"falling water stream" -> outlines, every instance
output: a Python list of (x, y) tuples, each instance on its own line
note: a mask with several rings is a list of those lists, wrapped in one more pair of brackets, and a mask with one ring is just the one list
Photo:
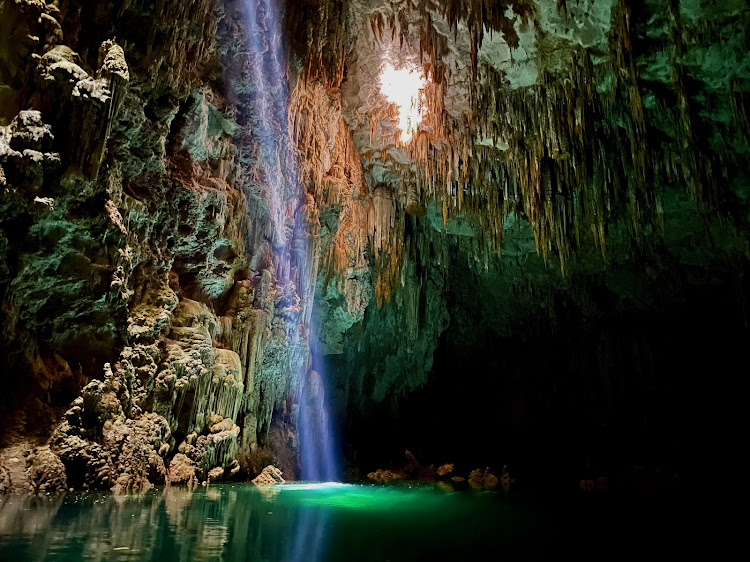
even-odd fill
[(287, 251), (288, 237), (285, 231), (284, 176), (281, 159), (288, 137), (284, 135), (287, 127), (287, 112), (289, 97), (281, 40), (282, 30), (277, 0), (242, 0), (246, 22), (248, 49), (247, 61), (252, 79), (252, 119), (253, 132), (258, 142), (259, 155), (256, 168), (262, 170), (268, 186), (268, 201), (273, 229), (273, 248), (279, 253)]
[[(295, 150), (288, 150), (290, 142), (288, 127), (289, 88), (286, 77), (283, 43), (283, 26), (277, 0), (244, 0), (248, 47), (253, 91), (251, 113), (253, 117), (253, 131), (258, 141), (259, 156), (258, 166), (268, 186), (268, 200), (273, 230), (273, 245), (277, 265), (288, 261), (292, 232), (286, 228), (286, 193), (295, 192), (288, 184), (295, 177), (288, 170), (296, 170), (296, 162), (289, 162), (294, 158)], [(298, 423), (300, 443), (301, 478), (308, 481), (337, 481), (339, 474), (327, 397), (325, 373), (319, 355), (311, 361), (317, 370), (309, 370), (301, 380)], [(314, 285), (315, 279), (304, 278), (314, 274), (303, 264), (298, 264), (298, 289)], [(297, 255), (307, 256), (307, 240), (305, 236), (294, 237), (293, 246)], [(282, 284), (289, 282), (289, 270), (279, 266), (277, 276)], [(309, 341), (314, 343), (315, 339), (308, 325)], [(314, 299), (314, 292), (301, 298)], [(310, 315), (303, 320), (312, 325)], [(304, 303), (311, 310), (315, 303)], [(282, 155), (288, 155), (286, 160), (282, 162)], [(310, 352), (316, 355), (314, 347)]]
[[(333, 425), (330, 415), (329, 398), (326, 392), (325, 370), (321, 358), (314, 345), (312, 349), (313, 363), (317, 369), (309, 372), (300, 403), (300, 412), (298, 425), (300, 441), (300, 461), (303, 480), (321, 482), (335, 482), (340, 479), (339, 464), (336, 453), (337, 447)], [(313, 333), (311, 340), (316, 341)]]

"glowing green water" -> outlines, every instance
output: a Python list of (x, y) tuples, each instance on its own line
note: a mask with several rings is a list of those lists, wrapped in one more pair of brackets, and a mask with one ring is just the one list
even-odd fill
[[(600, 534), (612, 526), (601, 506), (580, 504), (577, 509), (551, 513), (534, 503), (496, 493), (446, 492), (431, 486), (288, 485), (262, 489), (249, 485), (224, 485), (196, 489), (193, 493), (185, 489), (155, 490), (144, 495), (116, 496), (106, 493), (72, 493), (56, 498), (0, 497), (0, 560), (181, 560), (316, 561), (449, 560), (544, 559), (569, 550), (579, 555), (599, 537), (607, 549), (618, 543)], [(632, 545), (638, 536), (628, 531), (621, 533), (624, 545)], [(587, 523), (579, 518), (588, 513)]]

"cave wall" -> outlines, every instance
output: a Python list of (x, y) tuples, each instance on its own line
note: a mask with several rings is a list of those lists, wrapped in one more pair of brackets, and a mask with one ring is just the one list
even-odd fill
[[(434, 296), (444, 308), (439, 335), (427, 336), (429, 364), (395, 361), (405, 346), (404, 324), (387, 323), (380, 314), (366, 315), (359, 333), (352, 332), (344, 354), (329, 358), (328, 365), (337, 385), (338, 403), (352, 474), (363, 475), (379, 467), (396, 469), (405, 465), (404, 450), (409, 450), (425, 464), (455, 463), (459, 475), (486, 466), (498, 471), (506, 464), (526, 489), (558, 490), (575, 486), (581, 480), (608, 476), (613, 487), (643, 486), (642, 478), (668, 479), (676, 472), (692, 485), (701, 486), (703, 467), (694, 459), (701, 458), (720, 471), (731, 465), (743, 408), (730, 380), (743, 368), (748, 329), (745, 304), (748, 292), (745, 249), (723, 254), (710, 245), (702, 263), (679, 264), (687, 245), (664, 248), (635, 264), (628, 259), (562, 277), (558, 270), (548, 268), (534, 250), (530, 226), (508, 225), (506, 242), (521, 250), (490, 263), (489, 268), (467, 266), (467, 255), (455, 241), (450, 253), (457, 258), (446, 269), (442, 290)], [(421, 334), (429, 333), (429, 314), (415, 315)], [(693, 232), (694, 249), (703, 245), (703, 230)], [(376, 384), (391, 379), (383, 394), (378, 392)], [(678, 225), (686, 237), (690, 227)], [(363, 339), (376, 344), (356, 346)]]
[[(66, 486), (142, 490), (153, 484), (237, 473), (253, 474), (275, 459), (292, 479), (297, 468), (296, 411), (308, 370), (311, 304), (323, 247), (331, 246), (342, 213), (362, 189), (356, 154), (340, 121), (337, 98), (318, 85), (300, 80), (294, 68), (261, 85), (252, 71), (278, 55), (263, 42), (249, 49), (247, 4), (240, 2), (54, 2), (26, 0), (1, 3), (2, 37), (0, 144), (0, 234), (2, 306), (0, 430), (2, 491), (53, 491)], [(290, 107), (274, 120), (259, 114), (259, 96), (291, 85)], [(367, 211), (342, 218), (358, 237)], [(259, 155), (264, 149), (278, 157), (279, 168), (268, 171)], [(282, 201), (281, 218), (271, 215), (272, 190)], [(258, 24), (271, 30), (270, 14), (258, 9)], [(326, 202), (321, 235), (320, 212), (310, 191)], [(298, 159), (297, 145), (309, 150)]]

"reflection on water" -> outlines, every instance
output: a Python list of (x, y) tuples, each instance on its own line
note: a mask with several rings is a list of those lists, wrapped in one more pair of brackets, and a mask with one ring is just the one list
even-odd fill
[(106, 493), (72, 493), (55, 498), (0, 497), (0, 560), (241, 560), (266, 561), (391, 560), (437, 559), (452, 551), (460, 558), (473, 549), (480, 553), (503, 540), (518, 546), (538, 522), (522, 516), (525, 531), (511, 538), (514, 527), (507, 503), (494, 494), (446, 494), (432, 487), (381, 487), (328, 484), (275, 486), (270, 488), (226, 484), (190, 491), (184, 488), (156, 489), (142, 495), (117, 496)]
[(373, 486), (304, 483), (261, 488), (245, 484), (214, 485), (191, 492), (184, 488), (156, 489), (142, 495), (116, 496), (106, 493), (69, 494), (55, 498), (0, 497), (0, 560), (101, 560), (150, 560), (164, 562), (175, 560), (282, 561), (326, 562), (330, 561), (499, 560), (549, 560), (573, 553), (576, 560), (646, 559), (675, 559), (695, 551), (694, 533), (690, 532), (692, 498), (680, 496), (652, 497), (570, 494), (554, 498), (522, 498), (489, 492), (445, 492), (434, 486)]

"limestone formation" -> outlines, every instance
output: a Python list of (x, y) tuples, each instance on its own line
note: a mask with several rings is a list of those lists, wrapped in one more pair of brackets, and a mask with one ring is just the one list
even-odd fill
[[(524, 349), (526, 340), (578, 333), (615, 311), (622, 316), (653, 310), (668, 319), (677, 304), (706, 291), (720, 303), (731, 292), (744, 310), (748, 250), (750, 69), (747, 6), (740, 2), (646, 2), (635, 6), (626, 0), (333, 0), (282, 2), (278, 27), (262, 9), (252, 19), (274, 37), (252, 36), (245, 1), (104, 2), (0, 1), (0, 420), (0, 489), (50, 493), (70, 486), (141, 492), (156, 484), (252, 476), (271, 462), (296, 476), (301, 406), (310, 406), (317, 420), (334, 419), (367, 443), (370, 420), (440, 375), (484, 400), (484, 388), (497, 377), (525, 378), (540, 354)], [(410, 139), (399, 128), (398, 108), (381, 91), (380, 75), (386, 64), (410, 68), (425, 79), (419, 102), (424, 117)], [(486, 354), (489, 341), (491, 372), (468, 372), (440, 362), (439, 350), (473, 360)], [(371, 473), (373, 480), (436, 476), (412, 458), (404, 471)], [(616, 325), (594, 330), (606, 341), (623, 341)], [(487, 471), (468, 479), (484, 488), (498, 483)], [(438, 419), (468, 424), (449, 404)], [(635, 345), (622, 356), (648, 358), (647, 349)], [(452, 464), (436, 471), (448, 478)], [(323, 413), (324, 397), (335, 412)]]
[(47, 447), (43, 447), (34, 450), (26, 459), (27, 471), (27, 476), (29, 483), (30, 491), (40, 494), (49, 494), (67, 490), (67, 482), (65, 468), (63, 464), (58, 457)]
[(395, 471), (379, 469), (373, 472), (368, 473), (367, 477), (372, 480), (379, 483), (386, 483), (392, 481), (405, 479), (405, 475), (399, 471)]
[(484, 489), (488, 490), (496, 487), (498, 483), (498, 478), (493, 474), (489, 472), (489, 468), (487, 468), (483, 471), (476, 469), (471, 472), (468, 478), (469, 485), (474, 489), (479, 490)]
[(8, 468), (4, 467), (0, 467), (0, 493), (9, 493), (12, 489), (12, 484)]
[(446, 476), (454, 472), (454, 466), (451, 462), (446, 464), (442, 465), (438, 468), (436, 472), (438, 476)]
[(253, 483), (260, 486), (277, 484), (286, 482), (283, 477), (281, 471), (272, 465), (269, 465), (263, 469), (259, 475), (252, 480)]
[(168, 469), (168, 483), (173, 484), (187, 484), (195, 477), (197, 468), (191, 460), (185, 455), (181, 453), (177, 453), (171, 460)]

